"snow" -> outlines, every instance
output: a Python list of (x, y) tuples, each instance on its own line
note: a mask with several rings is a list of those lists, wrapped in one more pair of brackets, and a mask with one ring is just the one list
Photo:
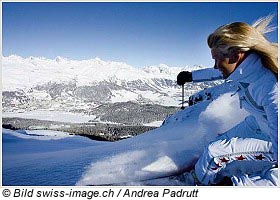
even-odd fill
[(14, 136), (24, 139), (28, 139), (43, 140), (58, 140), (63, 139), (69, 137), (73, 137), (73, 135), (71, 135), (68, 133), (58, 131), (40, 130), (33, 130), (18, 132), (13, 131), (5, 130), (5, 133), (8, 133)]
[[(173, 174), (186, 169), (192, 166), (202, 152), (204, 147), (219, 134), (226, 131), (243, 120), (249, 114), (239, 108), (239, 100), (237, 95), (232, 95), (236, 88), (227, 83), (225, 83), (220, 86), (210, 89), (215, 92), (213, 101), (210, 100), (199, 103), (178, 112), (166, 119), (163, 125), (153, 130), (147, 132), (138, 136), (115, 142), (98, 142), (77, 136), (61, 135), (55, 132), (28, 132), (10, 131), (3, 129), (3, 185), (80, 185), (123, 184), (128, 183), (132, 185), (146, 184), (147, 182), (138, 182), (141, 180), (150, 179)], [(42, 136), (49, 138), (59, 137), (59, 139), (55, 140), (37, 140)], [(149, 182), (154, 185), (162, 184), (162, 181), (156, 179)], [(170, 185), (178, 185), (178, 182), (170, 182), (166, 183)], [(23, 133), (26, 136), (18, 136)], [(185, 182), (186, 186), (191, 183)]]
[(138, 94), (131, 91), (123, 90), (116, 90), (112, 91), (112, 93), (113, 97), (111, 99), (112, 103), (123, 102), (131, 101), (135, 101), (137, 100), (139, 96)]
[(162, 125), (163, 121), (155, 121), (153, 122), (148, 123), (146, 124), (142, 124), (145, 126), (158, 127), (160, 127)]
[[(166, 106), (177, 106), (179, 101), (173, 98), (174, 96), (178, 96), (180, 95), (178, 90), (177, 89), (175, 93), (174, 90), (170, 90), (166, 89), (163, 94), (152, 92), (154, 91), (137, 91), (137, 93), (132, 91), (122, 90), (116, 90), (112, 91), (113, 97), (112, 96), (111, 101), (112, 103), (121, 102), (135, 101), (143, 99), (147, 100), (144, 102), (150, 101), (156, 104), (158, 104)], [(166, 93), (167, 93), (171, 96), (162, 95)]]
[(244, 110), (236, 109), (240, 106), (239, 102), (239, 98), (238, 95), (232, 96), (232, 93), (227, 93), (222, 95), (218, 98), (218, 99), (210, 104), (202, 114), (201, 112), (200, 119), (199, 117), (200, 122), (206, 126), (207, 131), (211, 130), (211, 131), (219, 134), (223, 133), (228, 130), (232, 127), (232, 124), (238, 124), (239, 121), (240, 123), (240, 118), (243, 119), (247, 116), (247, 112)]
[(174, 171), (178, 170), (178, 168), (172, 159), (169, 158), (171, 157), (165, 156), (161, 157), (159, 159), (143, 168), (144, 171), (159, 172), (168, 172), (168, 170), (172, 170)]
[(89, 121), (90, 120), (96, 119), (96, 116), (94, 115), (87, 115), (83, 114), (75, 113), (60, 111), (40, 110), (36, 110), (32, 111), (26, 111), (22, 113), (8, 112), (6, 112), (2, 113), (2, 117), (7, 118), (17, 117), (22, 118), (29, 119), (46, 120), (50, 120), (60, 122), (79, 123), (84, 123)]

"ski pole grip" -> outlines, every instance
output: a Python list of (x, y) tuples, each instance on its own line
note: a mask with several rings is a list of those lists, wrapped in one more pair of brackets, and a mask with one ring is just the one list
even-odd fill
[(182, 104), (181, 109), (183, 110), (185, 108), (184, 105), (184, 83), (182, 86)]

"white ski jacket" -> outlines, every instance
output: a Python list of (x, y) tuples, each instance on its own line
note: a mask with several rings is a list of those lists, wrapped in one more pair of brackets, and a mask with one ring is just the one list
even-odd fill
[[(274, 160), (278, 161), (278, 81), (274, 74), (268, 69), (263, 66), (260, 58), (256, 53), (251, 53), (236, 69), (225, 81), (233, 81), (234, 84), (237, 84), (238, 88), (237, 92), (239, 95), (240, 103), (240, 107), (246, 109), (256, 120), (251, 121), (256, 121), (261, 131), (269, 135), (271, 139), (274, 156)], [(194, 82), (197, 82), (221, 79), (222, 77), (221, 73), (217, 70), (213, 68), (198, 70), (192, 72)]]

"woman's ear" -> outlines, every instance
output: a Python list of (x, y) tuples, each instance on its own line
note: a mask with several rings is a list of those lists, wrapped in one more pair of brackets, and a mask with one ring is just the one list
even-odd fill
[(229, 60), (229, 64), (233, 64), (238, 62), (239, 60), (239, 56), (240, 56), (238, 51), (231, 49), (229, 52), (229, 56), (228, 54)]
[(245, 58), (245, 54), (244, 52), (232, 49), (231, 51), (230, 49), (229, 56), (229, 64), (233, 64), (236, 63), (238, 64), (242, 62)]

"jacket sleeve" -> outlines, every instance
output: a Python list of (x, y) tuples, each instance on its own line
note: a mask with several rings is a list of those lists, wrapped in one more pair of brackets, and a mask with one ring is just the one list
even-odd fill
[(269, 92), (267, 92), (263, 91), (263, 95), (265, 93), (268, 95), (264, 95), (264, 100), (263, 98), (262, 104), (266, 113), (268, 122), (269, 132), (270, 137), (272, 141), (272, 146), (274, 154), (274, 158), (277, 162), (278, 160), (278, 84), (277, 82)]
[(218, 80), (223, 78), (221, 72), (219, 70), (212, 68), (207, 68), (203, 69), (194, 71), (192, 71), (192, 74), (193, 82), (198, 82), (211, 81)]

